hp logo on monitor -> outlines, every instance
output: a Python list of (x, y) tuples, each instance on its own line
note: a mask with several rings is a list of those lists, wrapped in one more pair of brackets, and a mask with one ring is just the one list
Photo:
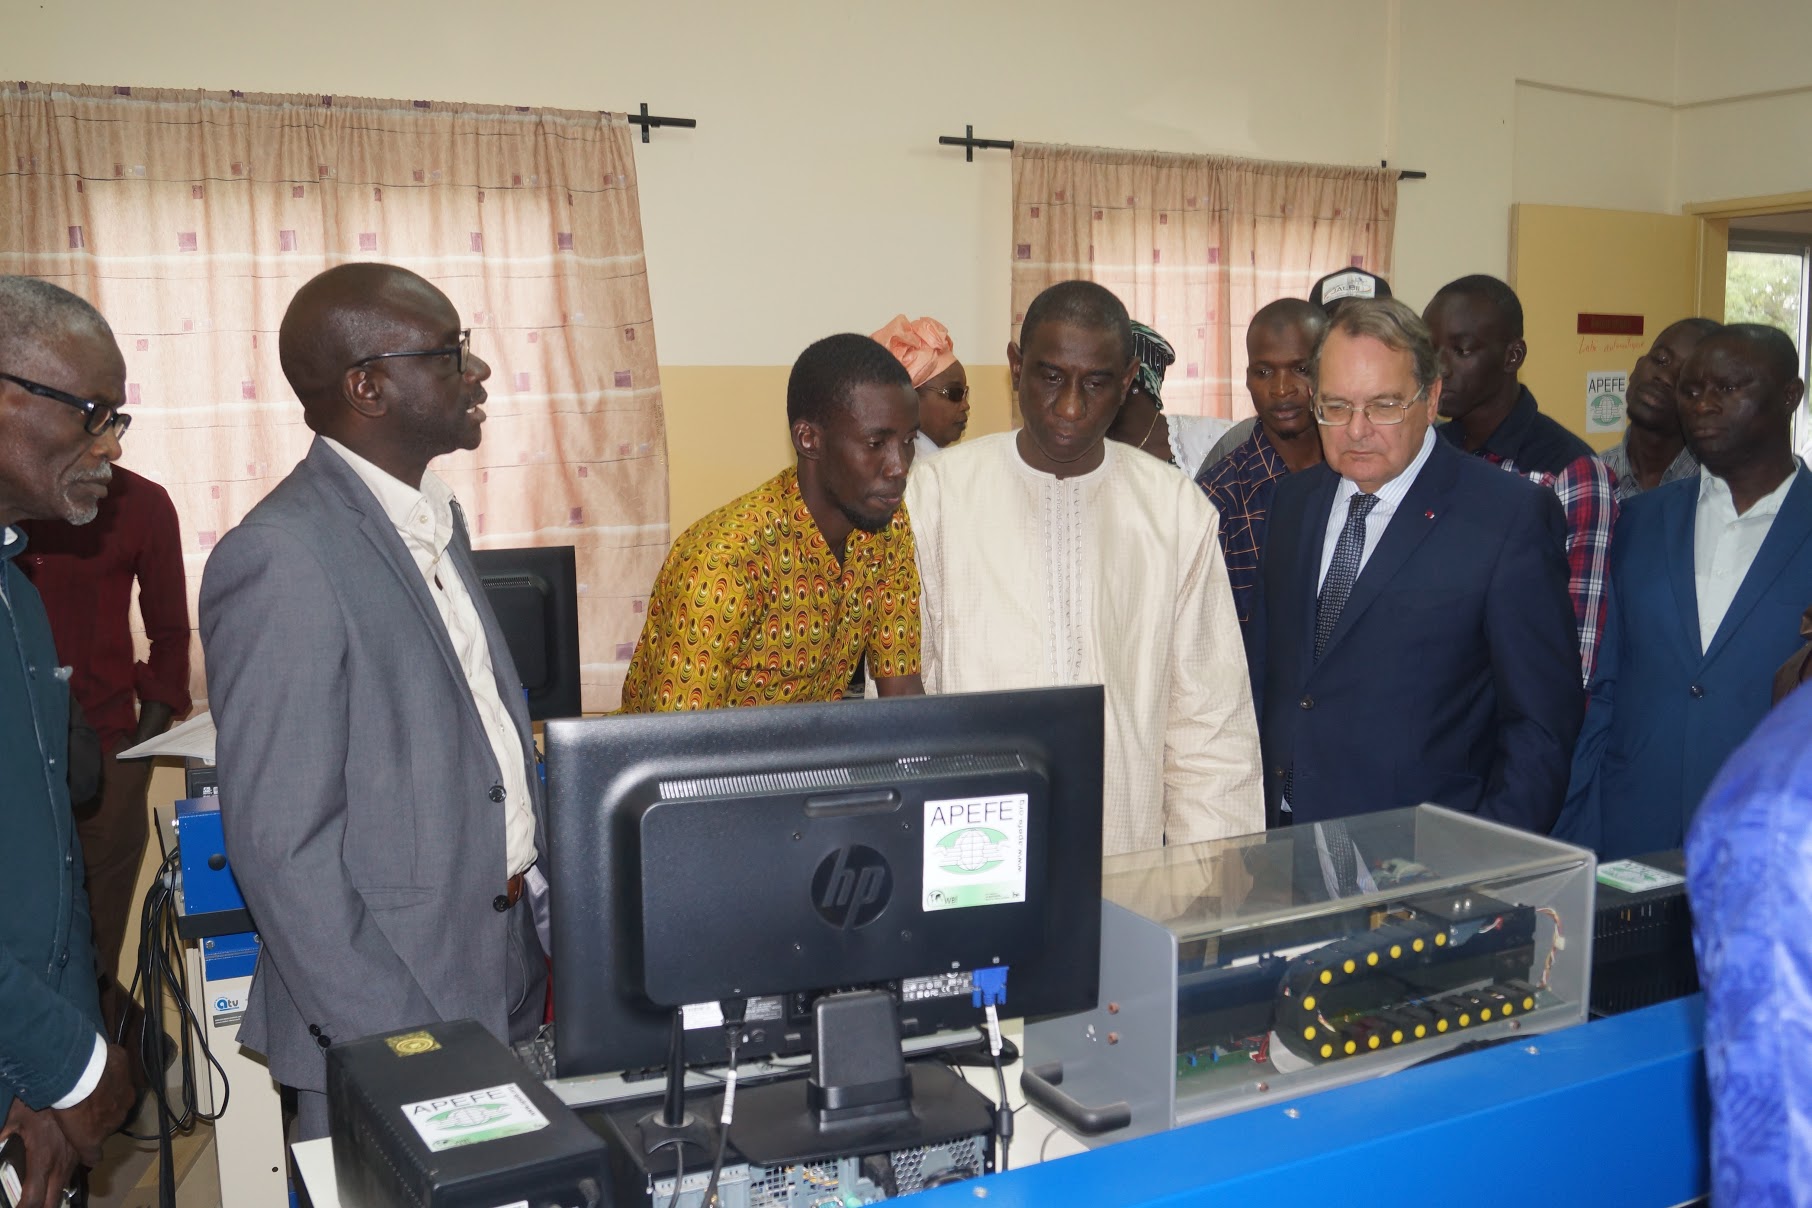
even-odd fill
[(891, 896), (893, 879), (889, 864), (880, 852), (864, 845), (851, 845), (833, 851), (822, 860), (814, 875), (812, 889), (814, 903), (819, 915), (834, 927), (848, 930), (868, 925), (882, 913)]

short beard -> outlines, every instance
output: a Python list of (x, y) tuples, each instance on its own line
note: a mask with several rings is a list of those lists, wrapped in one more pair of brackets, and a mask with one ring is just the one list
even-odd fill
[(858, 529), (870, 533), (878, 533), (889, 527), (893, 518), (893, 511), (877, 517), (874, 513), (864, 513), (839, 500), (836, 505), (840, 513)]
[(68, 493), (69, 488), (86, 483), (110, 483), (112, 475), (110, 468), (105, 475), (90, 473), (71, 479), (65, 486), (64, 507), (60, 518), (71, 525), (79, 527), (92, 522), (98, 517), (100, 501), (98, 500), (91, 504), (78, 504)]

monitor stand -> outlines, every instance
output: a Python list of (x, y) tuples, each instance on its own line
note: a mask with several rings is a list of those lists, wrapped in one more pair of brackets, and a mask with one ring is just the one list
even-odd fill
[(908, 1067), (903, 1059), (897, 1002), (885, 991), (863, 991), (828, 995), (814, 1004), (815, 1039), (810, 1076), (741, 1089), (729, 1135), (732, 1146), (752, 1164), (770, 1168), (933, 1145), (993, 1130), (992, 1102), (942, 1064), (923, 1062)]
[(689, 1166), (698, 1163), (696, 1155), (690, 1159), (682, 1152), (685, 1146), (694, 1146), (703, 1156), (707, 1165), (717, 1143), (718, 1127), (686, 1111), (685, 1094), (684, 1026), (682, 1011), (674, 1010), (665, 1090), (661, 1108), (643, 1117), (637, 1122), (643, 1153), (651, 1158), (659, 1149), (672, 1148), (682, 1151), (674, 1155)]

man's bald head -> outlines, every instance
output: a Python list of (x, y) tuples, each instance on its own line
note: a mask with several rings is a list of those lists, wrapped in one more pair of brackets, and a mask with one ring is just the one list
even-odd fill
[(418, 274), (391, 264), (353, 263), (333, 267), (304, 284), (289, 304), (279, 331), (279, 352), (282, 371), (313, 422), (339, 401), (347, 369), (362, 359), (393, 350), (396, 340), (411, 330), (403, 316), (419, 311), (424, 305), (452, 307), (442, 292)]
[(1774, 382), (1783, 386), (1796, 380), (1799, 375), (1799, 359), (1793, 340), (1782, 330), (1765, 324), (1749, 323), (1736, 323), (1717, 329), (1712, 335), (1721, 340), (1739, 341), (1749, 346), (1754, 361), (1768, 372)]
[(302, 404), (308, 426), (415, 488), (431, 459), (458, 449), (475, 449), (480, 445), (489, 365), (470, 349), (455, 306), (439, 289), (413, 272), (390, 265), (361, 263), (333, 267), (305, 284), (291, 302), (280, 328), (279, 350), (283, 371)]
[(1300, 331), (1306, 334), (1311, 344), (1317, 341), (1328, 324), (1328, 313), (1321, 307), (1304, 299), (1280, 298), (1259, 309), (1253, 317), (1248, 327), (1248, 343), (1255, 332), (1272, 333), (1289, 330)]

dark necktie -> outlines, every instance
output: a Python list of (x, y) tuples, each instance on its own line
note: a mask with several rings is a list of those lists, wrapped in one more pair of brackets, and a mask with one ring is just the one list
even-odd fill
[[(1359, 573), (1366, 537), (1366, 518), (1378, 501), (1377, 495), (1361, 493), (1349, 498), (1347, 515), (1318, 598), (1314, 658), (1318, 662), (1338, 622)], [(1321, 826), (1337, 884), (1329, 887), (1331, 893), (1343, 896), (1356, 892), (1356, 855), (1344, 822), (1331, 822)], [(1293, 764), (1284, 777), (1283, 790), (1285, 799), (1289, 801), (1293, 787)]]
[(1379, 500), (1375, 494), (1356, 494), (1349, 499), (1347, 517), (1337, 542), (1318, 600), (1314, 657), (1318, 662), (1338, 622), (1359, 573), (1366, 536), (1366, 517)]

